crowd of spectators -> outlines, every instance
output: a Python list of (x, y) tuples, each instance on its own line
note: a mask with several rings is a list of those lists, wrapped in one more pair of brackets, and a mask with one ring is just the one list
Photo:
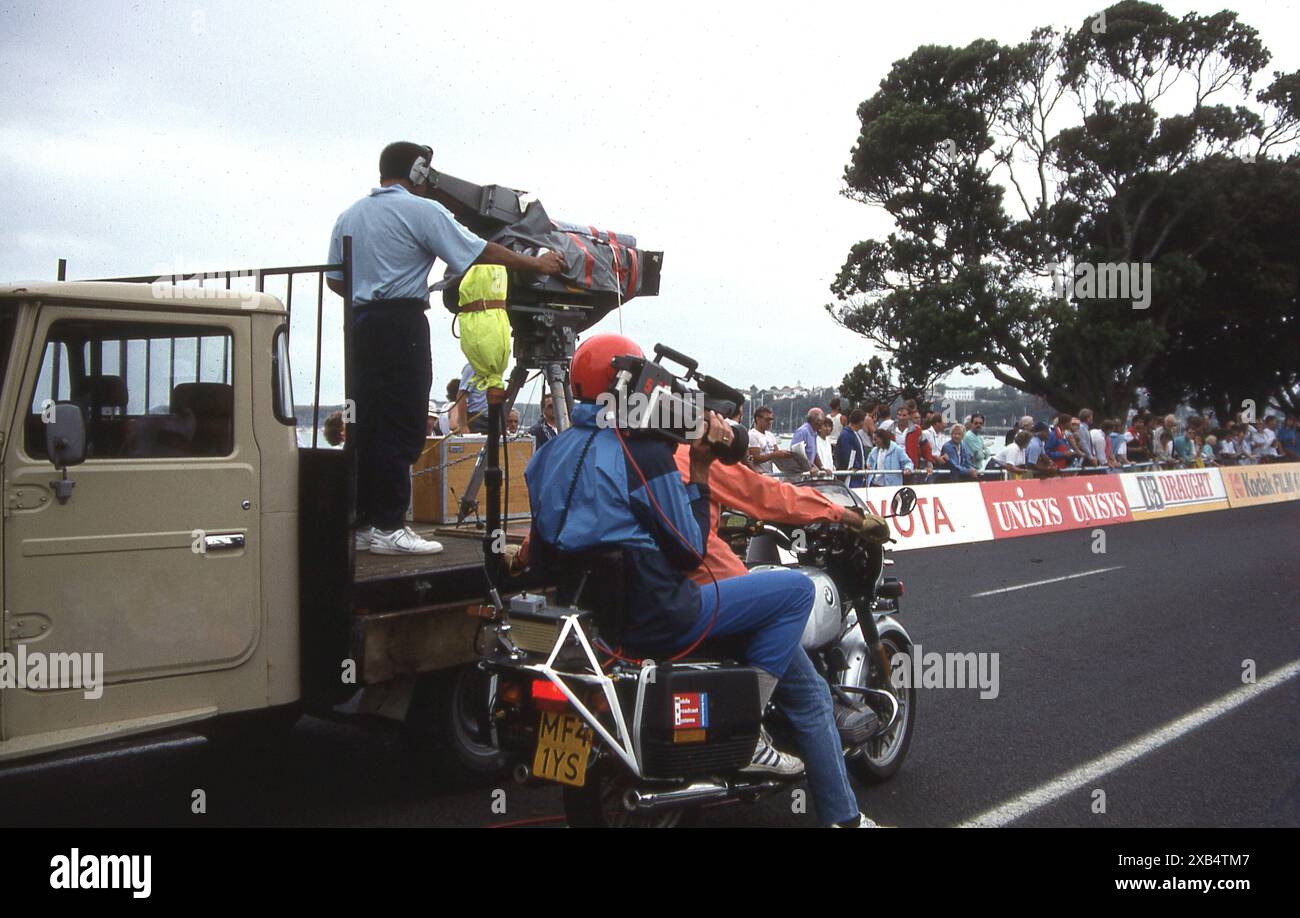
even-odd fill
[(1044, 477), (1082, 472), (1113, 472), (1141, 468), (1184, 468), (1300, 460), (1300, 422), (1295, 416), (1254, 418), (1240, 416), (1223, 425), (1202, 414), (1153, 416), (1147, 408), (1130, 411), (1125, 419), (1098, 419), (1091, 409), (1058, 413), (1050, 424), (1026, 415), (1008, 431), (1000, 448), (992, 448), (984, 434), (985, 417), (976, 411), (962, 423), (952, 423), (942, 412), (925, 409), (909, 398), (893, 409), (889, 404), (873, 403), (844, 412), (839, 399), (833, 399), (828, 411), (812, 408), (784, 451), (772, 429), (773, 410), (765, 406), (755, 411), (755, 427), (750, 432), (750, 460), (759, 471), (776, 474), (780, 460), (798, 453), (816, 475), (846, 472), (850, 486), (962, 481), (1008, 477)]

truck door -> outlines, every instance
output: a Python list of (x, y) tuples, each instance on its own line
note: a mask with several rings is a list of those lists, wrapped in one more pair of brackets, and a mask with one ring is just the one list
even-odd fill
[[(15, 420), (5, 441), (4, 590), (9, 619), (3, 648), (13, 653), (21, 642), (28, 652), (102, 654), (103, 698), (91, 701), (80, 690), (21, 690), (5, 693), (5, 739), (166, 715), (217, 703), (220, 672), (239, 667), (256, 649), (261, 629), (259, 578), (259, 455), (251, 419), (251, 389), (250, 318), (246, 315), (171, 314), (78, 306), (43, 305), (38, 313), (32, 351), (22, 375)], [(58, 500), (50, 484), (58, 476), (46, 455), (42, 407), (58, 401), (74, 401), (86, 419), (87, 461), (67, 470), (74, 487), (65, 503)]]
[[(9, 382), (11, 354), (13, 349), (18, 312), (18, 304), (13, 301), (0, 301), (0, 418), (4, 417), (7, 409), (12, 403), (12, 393)], [(5, 734), (5, 723), (4, 708), (6, 693), (3, 684), (0, 684), (0, 740)], [(0, 598), (4, 597), (4, 540), (0, 537)], [(3, 438), (6, 434), (0, 422), (0, 482), (4, 482), (4, 459)], [(5, 650), (3, 632), (7, 626), (7, 615), (2, 611), (4, 607), (0, 603), (0, 650)]]

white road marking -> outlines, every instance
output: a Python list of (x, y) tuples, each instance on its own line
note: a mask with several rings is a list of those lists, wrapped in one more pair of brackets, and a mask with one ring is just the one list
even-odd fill
[(1089, 786), (1098, 779), (1176, 740), (1300, 674), (1300, 660), (1295, 660), (1252, 684), (1244, 685), (1199, 708), (1108, 753), (1068, 772), (1051, 781), (961, 823), (958, 827), (1002, 827), (1079, 789)]
[(1116, 570), (1123, 569), (1125, 565), (1118, 565), (1038, 581), (1009, 587), (990, 590), (971, 594), (971, 598), (976, 598), (1016, 591), (1070, 580)]

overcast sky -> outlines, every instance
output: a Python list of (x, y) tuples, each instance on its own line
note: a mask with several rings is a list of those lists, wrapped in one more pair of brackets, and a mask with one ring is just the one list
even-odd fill
[[(963, 45), (979, 37), (1018, 42), (1039, 24), (1076, 24), (1103, 5), (1096, 2), (925, 2), (881, 4), (525, 3), (277, 3), (21, 3), (0, 5), (0, 47), (5, 73), (1, 102), (0, 279), (52, 278), (57, 257), (68, 257), (72, 277), (320, 262), (336, 215), (377, 182), (377, 153), (391, 139), (431, 143), (437, 169), (477, 182), (506, 184), (536, 193), (552, 215), (634, 234), (643, 246), (665, 251), (662, 296), (635, 300), (622, 309), (622, 329), (647, 347), (659, 341), (699, 357), (706, 371), (737, 385), (832, 385), (871, 353), (864, 340), (836, 326), (821, 309), (852, 242), (890, 231), (887, 216), (839, 196), (842, 171), (859, 130), (855, 112), (895, 61), (925, 43)], [(1297, 3), (1255, 1), (1233, 4), (1275, 55), (1269, 69), (1296, 69)], [(435, 396), (463, 363), (444, 310), (433, 309)], [(307, 401), (313, 317), (294, 310), (297, 401)], [(324, 400), (341, 397), (337, 360), (326, 360)], [(1173, 14), (1221, 8), (1212, 2), (1165, 4)], [(619, 328), (613, 314), (600, 327)]]

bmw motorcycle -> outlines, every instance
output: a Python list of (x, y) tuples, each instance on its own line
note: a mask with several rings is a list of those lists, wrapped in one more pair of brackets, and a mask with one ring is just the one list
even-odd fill
[[(798, 780), (745, 772), (762, 729), (767, 728), (779, 747), (794, 751), (780, 711), (773, 704), (760, 712), (756, 670), (735, 662), (724, 641), (706, 641), (684, 658), (657, 661), (620, 655), (616, 643), (621, 582), (615, 552), (567, 560), (555, 600), (527, 593), (508, 598), (481, 626), (478, 638), (479, 661), (494, 686), (485, 724), (502, 750), (515, 761), (514, 777), (522, 783), (547, 781), (562, 784), (565, 813), (571, 826), (667, 827), (697, 823), (703, 806), (729, 801), (751, 801), (779, 792)], [(903, 583), (886, 575), (886, 547), (869, 544), (841, 525), (776, 526), (727, 511), (718, 530), (753, 570), (795, 566), (816, 583), (817, 597), (801, 642), (831, 690), (846, 764), (852, 775), (867, 783), (885, 782), (898, 772), (910, 747), (916, 712), (915, 688), (895, 685), (891, 670), (899, 653), (911, 656), (912, 640), (897, 618)], [(804, 482), (844, 506), (867, 508), (844, 483), (823, 479)], [(903, 487), (894, 496), (890, 516), (911, 514), (916, 492)]]

